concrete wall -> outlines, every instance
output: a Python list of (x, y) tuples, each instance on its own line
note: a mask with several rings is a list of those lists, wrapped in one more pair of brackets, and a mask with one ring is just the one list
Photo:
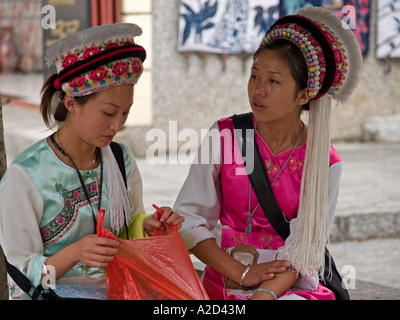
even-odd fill
[(5, 27), (12, 26), (13, 28), (14, 43), (16, 47), (19, 60), (24, 70), (29, 71), (41, 71), (42, 67), (42, 59), (43, 53), (42, 40), (43, 42), (41, 23), (41, 0), (31, 0), (29, 1), (0, 1), (0, 28)]
[[(146, 141), (147, 132), (153, 128), (159, 128), (168, 135), (170, 128), (170, 121), (176, 121), (178, 133), (183, 128), (194, 129), (200, 139), (200, 130), (209, 128), (213, 121), (225, 116), (250, 110), (247, 97), (247, 82), (252, 61), (251, 57), (244, 60), (240, 57), (232, 55), (224, 59), (223, 55), (211, 54), (204, 55), (181, 53), (177, 51), (178, 41), (179, 0), (145, 0), (152, 1), (152, 28), (147, 27), (142, 31), (152, 33), (152, 47), (146, 49), (151, 52), (152, 90), (152, 103), (141, 103), (140, 99), (136, 100), (135, 108), (148, 108), (151, 120), (144, 121), (145, 125), (128, 126), (119, 138), (130, 146), (136, 155), (143, 156), (153, 141)], [(364, 58), (364, 70), (361, 82), (354, 96), (346, 105), (334, 110), (332, 114), (332, 140), (357, 140), (363, 138), (363, 126), (368, 117), (400, 114), (400, 59), (382, 60), (376, 58), (376, 36), (377, 0), (371, 0), (371, 11), (369, 52)], [(0, 5), (1, 25), (14, 25), (19, 50), (41, 61), (42, 54), (40, 21), (41, 15), (40, 11), (41, 5), (39, 0), (24, 2), (11, 2)]]
[[(244, 61), (240, 58), (233, 55), (229, 56), (224, 65), (221, 55), (209, 54), (202, 57), (195, 54), (190, 55), (178, 52), (177, 48), (178, 36), (179, 0), (172, 1), (158, 0), (153, 3), (153, 125), (149, 127), (137, 127), (129, 130), (129, 139), (133, 149), (142, 154), (149, 143), (143, 143), (148, 129), (152, 127), (159, 128), (168, 134), (169, 126), (169, 121), (177, 121), (178, 131), (183, 128), (193, 128), (199, 133), (201, 129), (207, 129), (216, 119), (236, 113), (245, 112), (250, 110), (247, 97), (247, 83), (250, 67), (252, 61), (251, 57)], [(363, 125), (366, 119), (371, 116), (390, 115), (400, 113), (400, 61), (394, 59), (387, 61), (376, 59), (376, 30), (377, 0), (371, 0), (371, 15), (369, 52), (364, 58), (364, 68), (362, 80), (355, 94), (345, 106), (333, 110), (332, 119), (332, 140), (357, 140), (362, 138), (363, 132)], [(385, 74), (385, 68), (391, 66), (391, 71)]]

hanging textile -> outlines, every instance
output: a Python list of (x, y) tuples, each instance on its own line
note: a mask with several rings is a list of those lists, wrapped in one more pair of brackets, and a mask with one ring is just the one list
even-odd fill
[(400, 57), (400, 2), (393, 0), (378, 0), (377, 32), (377, 58), (396, 58)]
[(347, 25), (352, 29), (359, 43), (362, 53), (365, 54), (368, 52), (369, 42), (369, 31), (370, 9), (370, 0), (280, 0), (280, 11), (279, 15), (281, 16), (293, 14), (299, 9), (305, 6), (321, 6), (333, 12)]
[(182, 52), (204, 52), (226, 54), (253, 53), (259, 45), (264, 34), (279, 16), (279, 0), (181, 0), (180, 7), (178, 50)]

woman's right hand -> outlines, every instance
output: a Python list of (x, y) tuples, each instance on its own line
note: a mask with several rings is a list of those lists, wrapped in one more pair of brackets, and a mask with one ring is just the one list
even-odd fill
[(84, 237), (76, 243), (75, 251), (77, 259), (81, 262), (87, 265), (92, 267), (103, 268), (107, 267), (108, 263), (114, 260), (114, 257), (118, 252), (119, 241), (114, 240), (92, 234)]
[[(274, 278), (275, 274), (285, 272), (291, 265), (290, 261), (284, 260), (277, 260), (273, 261), (252, 265), (249, 269), (245, 277), (244, 276), (243, 286), (248, 287), (253, 287), (258, 285), (264, 281)], [(246, 267), (244, 266), (242, 275)]]

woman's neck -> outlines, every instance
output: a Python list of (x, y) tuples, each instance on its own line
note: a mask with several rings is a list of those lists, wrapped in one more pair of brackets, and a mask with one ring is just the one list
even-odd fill
[(80, 138), (73, 134), (73, 131), (68, 129), (65, 125), (55, 133), (54, 138), (57, 144), (64, 150), (65, 154), (64, 154), (58, 150), (57, 155), (63, 162), (72, 167), (76, 166), (80, 170), (90, 170), (98, 165), (97, 152), (96, 147), (85, 142), (80, 139)]
[(305, 129), (305, 125), (300, 119), (296, 119), (296, 120), (283, 123), (269, 123), (261, 122), (257, 123), (257, 130), (261, 136), (268, 145), (273, 154), (275, 155), (289, 149), (293, 148), (297, 145), (302, 145), (306, 138), (306, 134), (304, 134)]

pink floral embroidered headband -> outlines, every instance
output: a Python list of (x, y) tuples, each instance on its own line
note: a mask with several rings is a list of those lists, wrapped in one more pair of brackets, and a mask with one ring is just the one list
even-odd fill
[(302, 52), (307, 64), (308, 72), (308, 92), (310, 100), (316, 100), (326, 94), (330, 95), (337, 100), (343, 103), (351, 96), (359, 81), (361, 72), (362, 62), (361, 51), (358, 43), (352, 31), (335, 15), (329, 11), (320, 7), (306, 7), (299, 10), (296, 14), (283, 17), (277, 20), (271, 27), (266, 34), (260, 46), (260, 48), (276, 39), (285, 39), (295, 44)]
[(54, 84), (55, 89), (62, 89), (68, 96), (83, 96), (122, 84), (136, 84), (143, 71), (143, 63), (146, 57), (146, 51), (142, 46), (135, 44), (134, 37), (139, 35), (143, 32), (137, 25), (126, 23), (103, 25), (87, 29), (68, 36), (56, 42), (47, 49), (45, 59), (47, 65), (55, 64), (57, 69), (58, 76)]

